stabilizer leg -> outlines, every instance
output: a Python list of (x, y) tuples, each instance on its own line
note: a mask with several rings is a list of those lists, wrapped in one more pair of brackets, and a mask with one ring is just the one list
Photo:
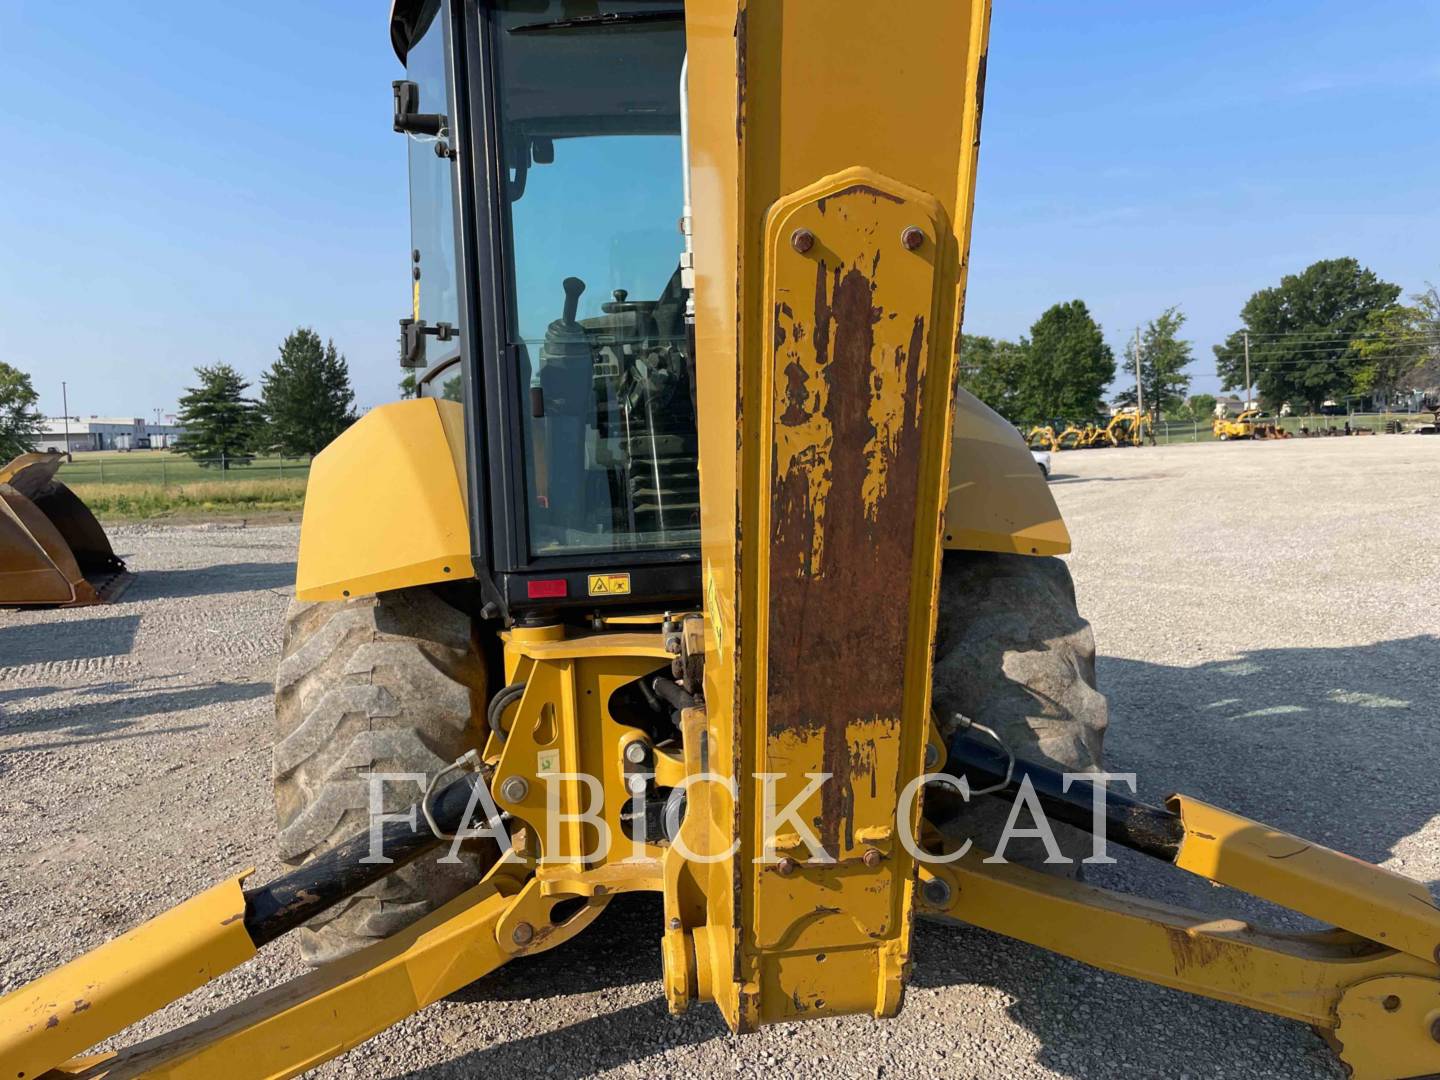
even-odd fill
[(1440, 1075), (1440, 912), (1428, 890), (1419, 883), (1185, 796), (1172, 796), (1169, 809), (1155, 808), (1077, 780), (1066, 787), (1060, 774), (1029, 762), (1002, 763), (992, 748), (963, 737), (951, 741), (949, 769), (974, 781), (1005, 776), (1030, 782), (1047, 813), (1078, 827), (1104, 827), (1108, 839), (1216, 882), (1283, 905), (1336, 927), (1308, 934), (1272, 933), (1249, 924), (1100, 889), (1007, 863), (991, 862), (973, 846), (951, 862), (922, 865), (922, 912), (979, 926), (1113, 972), (1312, 1024), (1333, 1045), (1354, 1076), (1362, 1080)]
[(82, 1077), (86, 1080), (125, 1080), (142, 1077), (152, 1080), (208, 1080), (228, 1076), (275, 1080), (292, 1077), (358, 1045), (393, 1024), (503, 965), (514, 954), (498, 945), (495, 929), (513, 900), (482, 883), (395, 936), (221, 1012), (87, 1066), (66, 1066), (41, 1080)]

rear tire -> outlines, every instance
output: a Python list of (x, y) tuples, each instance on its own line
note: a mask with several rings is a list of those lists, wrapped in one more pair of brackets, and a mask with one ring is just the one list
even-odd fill
[[(1073, 773), (1103, 770), (1103, 739), (1108, 721), (1108, 702), (1096, 688), (1094, 639), (1089, 623), (1079, 615), (1069, 569), (1059, 558), (955, 551), (945, 553), (940, 591), (932, 702), (943, 735), (951, 734), (957, 712), (994, 730), (1017, 757)], [(993, 851), (1011, 807), (1010, 798), (981, 798), (965, 809), (959, 833)], [(1089, 835), (1056, 822), (1054, 832), (1064, 855), (1077, 859), (1090, 854)], [(1018, 839), (1007, 846), (1006, 859), (1026, 864), (1042, 864), (1047, 853), (1040, 840)], [(1029, 814), (1021, 813), (1016, 826), (1030, 828)]]
[[(418, 773), (430, 778), (480, 741), (473, 719), (484, 715), (485, 667), (472, 637), (472, 620), (427, 589), (415, 588), (339, 602), (293, 602), (287, 614), (284, 648), (275, 683), (274, 785), (280, 857), (295, 867), (369, 827), (370, 773)], [(319, 916), (297, 932), (304, 960), (319, 965), (352, 953), (407, 926), (478, 881), (494, 852), (462, 849), (459, 864), (442, 864), (429, 854)], [(384, 784), (384, 811), (402, 812), (423, 794), (424, 782), (399, 780)]]

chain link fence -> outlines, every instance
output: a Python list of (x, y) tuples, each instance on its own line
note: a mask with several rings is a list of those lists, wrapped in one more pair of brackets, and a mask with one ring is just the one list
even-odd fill
[[(1313, 436), (1317, 437), (1338, 436), (1360, 432), (1379, 434), (1403, 432), (1433, 422), (1429, 413), (1355, 413), (1346, 415), (1312, 415), (1275, 418), (1273, 422), (1289, 435), (1296, 437)], [(1160, 420), (1154, 426), (1156, 444), (1202, 442), (1216, 441), (1211, 419), (1191, 421)]]
[(60, 477), (66, 484), (105, 485), (156, 485), (166, 488), (188, 484), (245, 481), (306, 480), (311, 463), (308, 458), (246, 457), (197, 459), (167, 451), (100, 452), (77, 452), (61, 467)]

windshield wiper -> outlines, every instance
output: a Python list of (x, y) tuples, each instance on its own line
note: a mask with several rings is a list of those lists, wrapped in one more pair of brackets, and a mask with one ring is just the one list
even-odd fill
[(664, 9), (666, 10), (614, 12), (590, 16), (582, 16), (541, 23), (524, 24), (510, 28), (509, 32), (513, 34), (528, 33), (578, 32), (608, 29), (626, 25), (683, 21), (684, 9)]

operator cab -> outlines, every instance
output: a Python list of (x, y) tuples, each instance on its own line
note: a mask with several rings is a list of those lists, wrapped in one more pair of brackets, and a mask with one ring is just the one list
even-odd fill
[(390, 32), (407, 74), (395, 87), (395, 125), (409, 140), (412, 311), (402, 322), (402, 365), (413, 374), (416, 394), (459, 401), (465, 406), (472, 538), (477, 573), (487, 600), (513, 616), (538, 608), (691, 604), (699, 600), (699, 507), (694, 352), (685, 217), (682, 80), (685, 51), (683, 13), (676, 0), (395, 0)]

